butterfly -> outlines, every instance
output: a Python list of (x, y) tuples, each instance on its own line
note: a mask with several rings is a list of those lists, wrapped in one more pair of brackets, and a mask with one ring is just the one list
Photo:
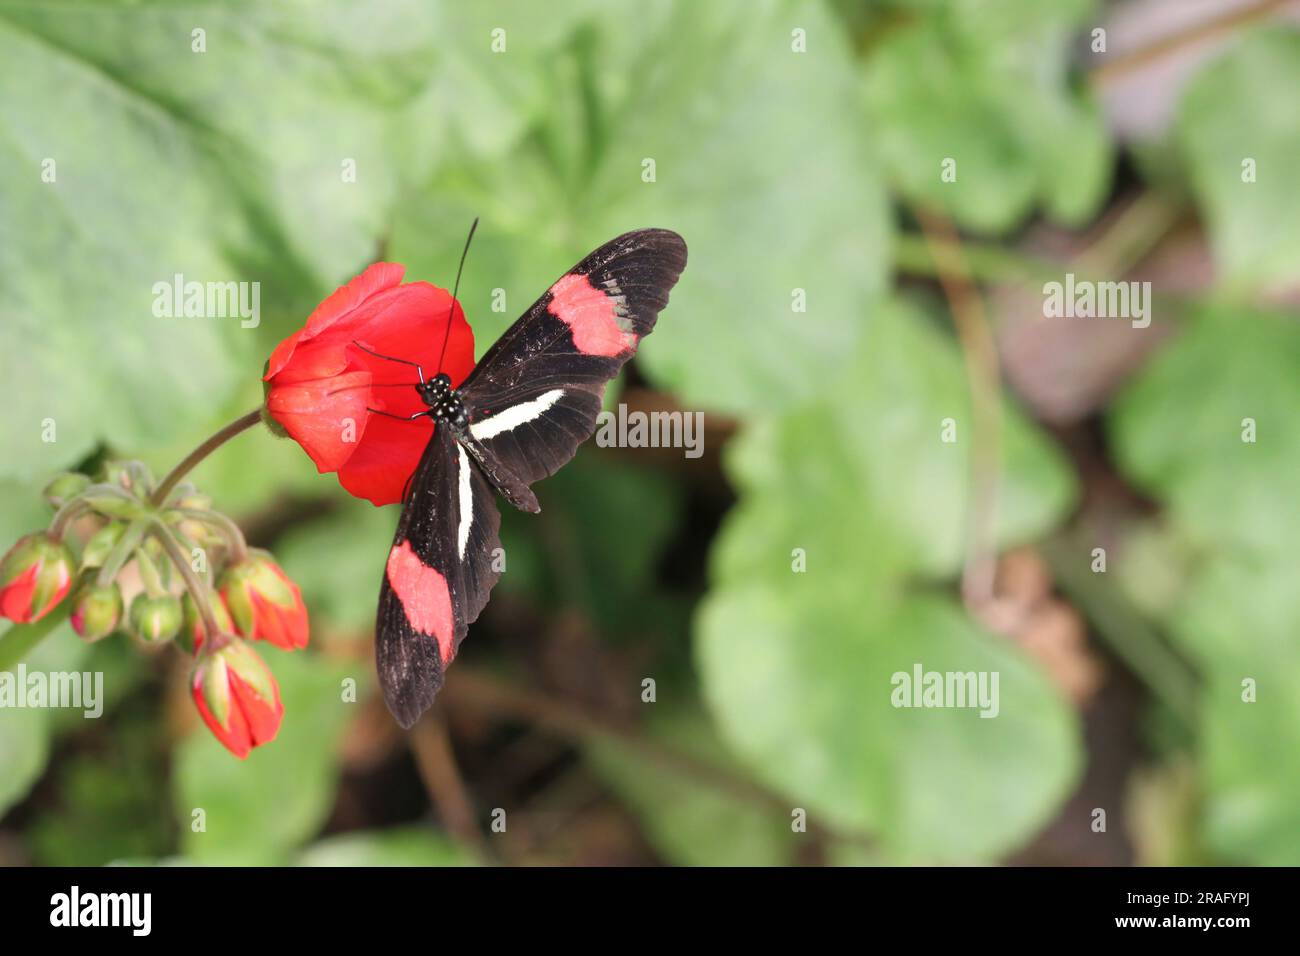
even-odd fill
[(500, 574), (494, 560), (500, 548), (497, 494), (514, 507), (533, 514), (541, 510), (531, 485), (559, 470), (595, 430), (605, 387), (651, 331), (688, 259), (682, 237), (664, 229), (644, 229), (624, 234), (597, 248), (561, 277), (493, 344), (457, 389), (441, 371), (427, 380), (420, 366), (416, 388), (426, 408), (412, 417), (429, 416), (436, 425), (409, 483), (381, 584), (376, 626), (376, 664), (381, 687), (389, 709), (404, 728), (410, 728), (433, 701), (470, 625), (479, 617)]

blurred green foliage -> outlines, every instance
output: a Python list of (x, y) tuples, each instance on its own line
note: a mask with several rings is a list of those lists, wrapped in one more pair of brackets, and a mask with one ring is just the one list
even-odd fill
[[(1113, 151), (1097, 107), (1070, 84), (1070, 44), (1097, 5), (1090, 0), (958, 2), (902, 4), (899, 9), (922, 8), (926, 15), (900, 16), (875, 38), (865, 65), (867, 107), (875, 121), (873, 136), (892, 176), (907, 197), (946, 211), (960, 224), (979, 231), (1001, 232), (1021, 223), (1039, 206), (1053, 219), (1079, 226), (1095, 213), (1108, 185)], [(948, 182), (935, 175), (936, 159), (950, 159), (956, 162), (956, 178)]]
[[(1300, 513), (1295, 504), (1295, 476), (1300, 475), (1300, 433), (1293, 425), (1300, 374), (1300, 336), (1293, 316), (1214, 307), (1195, 317), (1178, 342), (1161, 355), (1121, 399), (1110, 418), (1117, 454), (1128, 475), (1166, 503), (1164, 517), (1190, 565), (1163, 609), (1169, 629), (1204, 675), (1200, 732), (1207, 840), (1222, 855), (1282, 866), (1300, 858), (1300, 660), (1295, 625), (1300, 619)], [(1242, 696), (1246, 679), (1258, 684), (1259, 704), (1243, 705)], [(1250, 419), (1257, 430), (1255, 443), (1241, 441)], [(1122, 578), (1135, 584), (1143, 579), (1138, 567)]]
[[(449, 285), (468, 222), (483, 218), (460, 288), (481, 352), (562, 270), (606, 237), (640, 225), (676, 228), (690, 244), (691, 263), (637, 365), (651, 385), (740, 425), (722, 466), (738, 498), (712, 545), (703, 600), (656, 580), (673, 544), (692, 532), (686, 481), (589, 451), (541, 489), (542, 518), (504, 517), (510, 567), (498, 591), (551, 615), (576, 607), (612, 648), (662, 635), (644, 657), (665, 678), (643, 733), (806, 811), (837, 862), (985, 862), (1014, 853), (1059, 811), (1084, 771), (1080, 716), (1034, 657), (970, 620), (950, 586), (961, 570), (970, 467), (969, 386), (944, 310), (914, 289), (890, 289), (900, 208), (923, 203), (982, 239), (1005, 237), (1037, 216), (1058, 227), (1085, 227), (1104, 209), (1120, 152), (1081, 73), (1080, 40), (1099, 13), (1091, 0), (899, 0), (884, 2), (344, 3), (44, 3), (0, 1), (0, 58), (25, 83), (0, 85), (0, 403), (0, 530), (8, 540), (44, 521), (36, 492), (46, 477), (104, 449), (146, 458), (159, 474), (216, 427), (260, 401), (264, 357), (330, 291), (379, 255), (407, 265), (407, 277)], [(1184, 91), (1174, 132), (1153, 145), (1170, 193), (1187, 192), (1209, 237), (1219, 281), (1174, 339), (1103, 414), (1117, 469), (1160, 507), (1111, 570), (1203, 680), (1188, 752), (1199, 811), (1185, 816), (1216, 862), (1300, 863), (1300, 685), (1296, 407), (1300, 338), (1296, 317), (1252, 304), (1297, 276), (1300, 115), (1287, 97), (1300, 80), (1300, 35), (1268, 25), (1244, 31)], [(81, 722), (45, 711), (0, 711), (0, 812), (21, 807), (25, 852), (39, 862), (462, 864), (471, 857), (425, 826), (319, 837), (336, 800), (341, 743), (358, 708), (342, 694), (346, 679), (372, 693), (370, 664), (328, 653), (269, 654), (287, 709), (279, 740), (239, 764), (203, 731), (171, 740), (165, 667), (134, 652), (86, 651), (65, 626), (40, 647), (30, 667), (106, 670), (108, 747), (85, 746)], [(309, 600), (317, 645), (366, 633), (394, 514), (348, 498), (293, 445), (255, 432), (203, 464), (192, 479), (224, 508), (271, 525), (276, 552)], [(769, 864), (802, 861), (788, 813), (653, 764), (612, 740), (580, 751), (667, 862)], [(1046, 432), (1006, 400), (996, 532), (999, 547), (1043, 540), (1064, 525), (1079, 501), (1080, 478)], [(921, 660), (928, 669), (1001, 672), (1000, 717), (889, 707), (889, 675)], [(261, 324), (153, 316), (152, 285), (174, 276), (261, 282)], [(945, 418), (960, 423), (957, 444), (936, 440)], [(1241, 703), (1242, 679), (1258, 681), (1258, 703)], [(1242, 182), (1242, 156), (1257, 160), (1258, 182)], [(1239, 440), (1245, 417), (1258, 421), (1258, 443)], [(944, 158), (958, 160), (956, 182), (939, 179)], [(55, 183), (40, 179), (46, 157), (58, 163)]]

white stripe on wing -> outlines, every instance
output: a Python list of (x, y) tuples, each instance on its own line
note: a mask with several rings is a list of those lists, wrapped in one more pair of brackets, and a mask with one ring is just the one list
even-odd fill
[(490, 439), (538, 418), (557, 403), (564, 394), (563, 389), (552, 389), (529, 401), (519, 403), (470, 426), (470, 432), (473, 437), (480, 440)]

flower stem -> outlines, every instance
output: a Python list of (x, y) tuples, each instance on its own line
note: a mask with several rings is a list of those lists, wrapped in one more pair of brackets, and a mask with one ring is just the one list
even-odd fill
[(181, 576), (195, 603), (199, 612), (207, 638), (204, 643), (204, 649), (210, 652), (218, 649), (217, 643), (220, 636), (220, 630), (210, 604), (210, 590), (196, 575), (167, 526), (161, 520), (155, 520), (150, 527), (150, 532), (160, 543), (166, 552), (172, 564)]
[(61, 541), (71, 521), (90, 508), (90, 503), (82, 498), (75, 498), (62, 506), (56, 513), (50, 524), (49, 533), (51, 537)]
[(109, 553), (98, 573), (96, 582), (99, 587), (107, 587), (116, 577), (138, 546), (146, 528), (142, 518), (128, 524), (117, 542)]
[(223, 514), (198, 509), (182, 508), (177, 510), (180, 515), (195, 521), (205, 523), (221, 532), (227, 542), (230, 552), (231, 563), (240, 563), (247, 559), (248, 550), (245, 538), (242, 531), (235, 522)]
[(171, 470), (159, 485), (150, 502), (155, 506), (161, 506), (166, 500), (168, 494), (185, 475), (217, 448), (233, 437), (257, 424), (261, 418), (260, 407), (232, 422), (207, 439)]
[(38, 621), (30, 624), (16, 624), (10, 628), (0, 638), (0, 671), (11, 670), (20, 662), (47, 636), (65, 621), (69, 612), (68, 602), (64, 601), (55, 609)]

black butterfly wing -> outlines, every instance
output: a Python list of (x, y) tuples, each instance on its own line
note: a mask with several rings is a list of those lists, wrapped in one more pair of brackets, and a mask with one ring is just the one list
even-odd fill
[(443, 675), (471, 624), (480, 614), (497, 579), (500, 516), (491, 486), (450, 428), (437, 426), (409, 486), (381, 585), (376, 628), (376, 657), (378, 676), (388, 707), (402, 726), (408, 729), (429, 706), (442, 685)]
[(658, 228), (629, 232), (599, 247), (553, 284), (490, 349), (458, 390), (469, 415), (467, 444), (499, 490), (514, 506), (535, 512), (538, 503), (526, 486), (555, 472), (572, 458), (578, 446), (593, 434), (605, 387), (634, 353), (641, 339), (650, 333), (688, 259), (685, 243), (676, 233)]

